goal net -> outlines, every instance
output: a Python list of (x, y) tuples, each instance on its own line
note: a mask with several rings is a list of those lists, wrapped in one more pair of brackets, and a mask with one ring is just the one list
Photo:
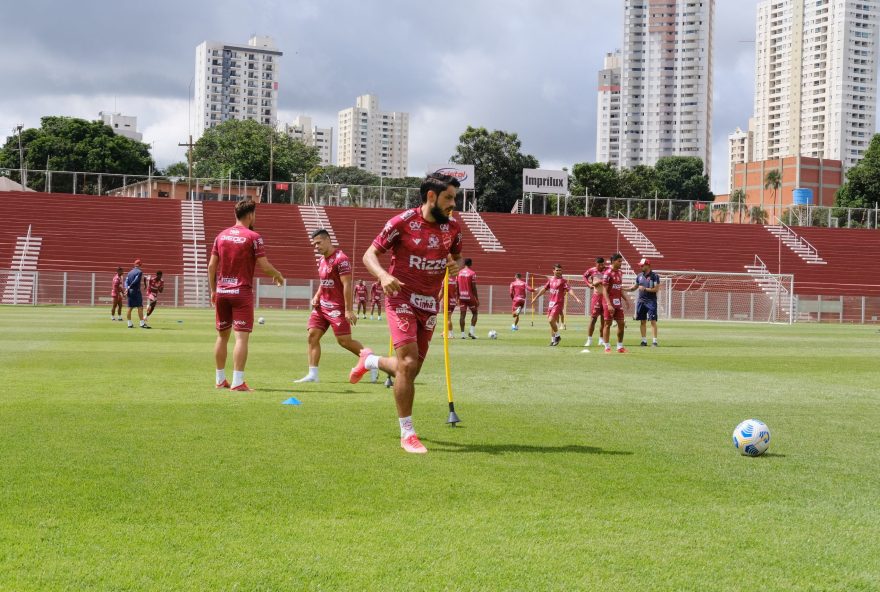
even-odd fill
[[(796, 313), (796, 303), (793, 290), (794, 280), (792, 274), (703, 272), (699, 271), (673, 271), (655, 270), (661, 279), (661, 288), (658, 294), (658, 318), (663, 319), (712, 321), (790, 323), (794, 322)], [(581, 275), (565, 275), (573, 293), (580, 299), (580, 304), (569, 294), (565, 304), (566, 316), (571, 318), (588, 316), (591, 290)], [(542, 274), (528, 274), (527, 282), (538, 290), (550, 277)], [(629, 301), (629, 305), (625, 312), (629, 319), (635, 315), (636, 292), (625, 293)], [(627, 266), (624, 270), (624, 286), (632, 285), (637, 275)], [(535, 314), (543, 314), (546, 310), (548, 298), (545, 294), (535, 305)]]

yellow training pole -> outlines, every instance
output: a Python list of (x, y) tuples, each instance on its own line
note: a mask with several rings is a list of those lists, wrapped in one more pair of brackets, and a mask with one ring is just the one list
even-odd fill
[[(535, 310), (535, 306), (534, 299), (531, 303), (531, 315), (530, 326), (534, 326)], [(531, 275), (531, 282), (532, 294), (534, 291), (534, 275)]]
[(444, 277), (443, 300), (443, 342), (446, 384), (449, 412), (449, 417), (447, 423), (454, 427), (460, 420), (455, 411), (454, 407), (449, 354), (448, 322), (449, 318), (449, 297), (448, 293), (449, 279), (449, 271), (447, 267)]

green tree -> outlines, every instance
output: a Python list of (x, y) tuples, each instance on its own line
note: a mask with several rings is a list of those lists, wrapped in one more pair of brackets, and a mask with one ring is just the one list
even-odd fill
[(710, 189), (708, 176), (703, 173), (703, 163), (702, 159), (695, 157), (672, 156), (659, 158), (655, 166), (656, 175), (660, 197), (667, 199), (695, 201), (714, 201), (714, 195)]
[(623, 169), (620, 173), (620, 190), (619, 195), (621, 198), (638, 199), (647, 199), (655, 197), (655, 193), (659, 193), (659, 183), (656, 170), (652, 167), (645, 165), (638, 165), (630, 169)]
[(166, 176), (188, 177), (188, 163), (184, 161), (174, 163), (156, 173), (159, 175)]
[(768, 212), (760, 206), (757, 205), (752, 207), (749, 211), (749, 215), (752, 223), (759, 224), (766, 224), (768, 217)]
[(746, 203), (746, 195), (743, 189), (735, 189), (730, 195), (729, 202), (731, 207), (731, 211), (738, 214), (739, 223), (742, 223), (742, 217), (743, 211), (748, 209)]
[(229, 176), (240, 179), (290, 181), (295, 176), (309, 171), (320, 162), (318, 150), (253, 120), (228, 120), (213, 128), (208, 129), (196, 143), (193, 151), (194, 175), (205, 178), (225, 178)]
[[(371, 186), (380, 184), (380, 177), (368, 171), (353, 166), (345, 167), (341, 167), (333, 165), (315, 166), (308, 173), (308, 182), (337, 184), (344, 185), (358, 185)], [(383, 184), (387, 183), (386, 179)]]
[(617, 197), (620, 193), (620, 174), (614, 166), (608, 163), (576, 163), (572, 169), (572, 193), (578, 195), (586, 193), (591, 196), (610, 197)]
[[(46, 170), (59, 171), (110, 173), (145, 176), (156, 166), (150, 154), (148, 145), (114, 133), (112, 129), (101, 121), (89, 121), (72, 117), (48, 116), (42, 118), (40, 127), (23, 130), (21, 137), (25, 167), (32, 172)], [(7, 138), (0, 152), (0, 168), (9, 168), (11, 176), (18, 180), (20, 167), (18, 137), (14, 135)], [(52, 192), (69, 192), (73, 190), (73, 175), (57, 174), (52, 177)], [(77, 181), (77, 191), (93, 192), (97, 187), (97, 175), (90, 175), (84, 180), (80, 176)], [(46, 190), (46, 175), (33, 173), (28, 176), (28, 185), (35, 190)], [(122, 185), (122, 178), (104, 177), (101, 181), (101, 190), (105, 191)]]
[(875, 203), (880, 199), (880, 134), (875, 134), (872, 139), (867, 150), (859, 163), (846, 172), (846, 181), (839, 189), (836, 196), (836, 203), (837, 207), (860, 208), (873, 208)]
[[(772, 189), (772, 202), (775, 207), (777, 193), (782, 184), (782, 179), (780, 171), (777, 169), (771, 169), (765, 174), (764, 185), (764, 189)], [(762, 210), (764, 205), (763, 192), (760, 206)], [(766, 210), (764, 213), (766, 219)]]
[(456, 151), (451, 160), (458, 164), (473, 164), (476, 168), (476, 176), (475, 191), (478, 207), (482, 211), (509, 212), (516, 201), (522, 194), (522, 169), (527, 168), (539, 168), (539, 162), (534, 156), (521, 153), (521, 143), (516, 133), (511, 133), (499, 130), (489, 131), (485, 128), (476, 128), (469, 126), (460, 137)]

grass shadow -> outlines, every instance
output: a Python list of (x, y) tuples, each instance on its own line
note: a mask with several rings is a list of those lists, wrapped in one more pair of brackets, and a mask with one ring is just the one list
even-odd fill
[(465, 444), (434, 439), (421, 438), (426, 442), (443, 447), (441, 448), (431, 446), (431, 450), (464, 453), (482, 453), (494, 455), (499, 455), (509, 453), (539, 453), (543, 454), (552, 453), (601, 454), (608, 455), (619, 455), (626, 456), (634, 454), (629, 451), (606, 450), (598, 447), (578, 445), (573, 444), (560, 446), (545, 446), (518, 444)]
[(767, 452), (769, 453), (764, 453), (763, 455), (759, 455), (763, 458), (771, 457), (772, 458), (786, 458), (787, 455), (779, 453), (773, 453)]
[(294, 396), (302, 394), (320, 393), (341, 394), (354, 394), (359, 392), (351, 389), (315, 389), (311, 388), (307, 389), (301, 389), (294, 387), (282, 389), (272, 388), (255, 388), (255, 392), (276, 393), (288, 393)]

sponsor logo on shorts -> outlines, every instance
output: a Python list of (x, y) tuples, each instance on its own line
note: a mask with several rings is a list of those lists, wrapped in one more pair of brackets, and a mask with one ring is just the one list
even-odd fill
[(395, 314), (400, 315), (412, 315), (413, 312), (409, 305), (404, 303), (405, 304), (401, 304), (395, 308)]
[(409, 267), (426, 271), (439, 271), (445, 269), (446, 265), (446, 259), (429, 259), (413, 255), (410, 255), (409, 262)]
[(237, 277), (221, 277), (219, 283), (226, 284), (237, 284), (239, 281)]
[(431, 312), (437, 312), (437, 303), (436, 298), (432, 297), (413, 293), (410, 297), (410, 301), (412, 305), (419, 309)]
[(221, 294), (238, 295), (241, 291), (237, 288), (230, 289), (218, 288), (217, 291), (218, 294)]
[(322, 299), (320, 299), (319, 303), (322, 308), (327, 308), (334, 309), (338, 307), (337, 303), (333, 301), (329, 301)]
[(334, 311), (327, 312), (326, 311), (325, 316), (330, 318), (334, 318), (334, 319), (339, 317), (343, 314), (341, 310), (332, 310)]
[(234, 320), (234, 322), (233, 322), (235, 326), (246, 326), (247, 324), (247, 322), (243, 320)]
[(402, 332), (408, 332), (410, 325), (410, 320), (404, 317), (397, 317), (397, 323), (398, 329)]
[(428, 317), (425, 324), (426, 328), (427, 329), (432, 331), (434, 330), (436, 325), (437, 315), (433, 315), (429, 317)]

